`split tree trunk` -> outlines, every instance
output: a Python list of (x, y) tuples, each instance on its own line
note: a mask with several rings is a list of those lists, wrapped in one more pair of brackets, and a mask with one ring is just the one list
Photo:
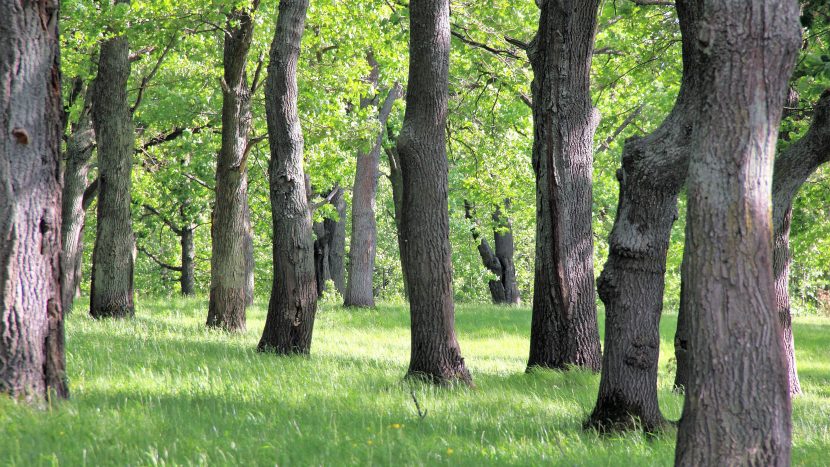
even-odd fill
[(270, 149), (269, 176), (273, 226), (273, 284), (265, 328), (258, 347), (259, 351), (287, 354), (309, 354), (317, 301), (314, 262), (311, 213), (308, 206), (303, 168), (303, 137), (297, 111), (297, 64), (309, 0), (281, 0), (274, 38), (272, 43), (265, 91)]
[(679, 12), (686, 9), (699, 12), (697, 46), (703, 51), (700, 70), (702, 107), (691, 133), (688, 181), (688, 210), (684, 269), (688, 317), (690, 374), (677, 439), (675, 465), (789, 465), (791, 444), (791, 411), (785, 359), (774, 302), (771, 202), (772, 162), (788, 82), (800, 44), (799, 6), (795, 0), (768, 0), (756, 2), (738, 2), (723, 0), (682, 0), (677, 3)]
[(61, 255), (61, 285), (62, 307), (65, 313), (69, 313), (82, 281), (83, 243), (86, 211), (92, 200), (92, 195), (97, 188), (97, 181), (91, 192), (86, 190), (90, 188), (88, 177), (95, 139), (91, 116), (91, 102), (88, 91), (84, 91), (84, 104), (77, 121), (73, 124), (67, 141), (62, 199), (62, 219), (61, 236), (63, 249)]
[[(518, 304), (520, 299), (516, 278), (516, 272), (513, 258), (515, 249), (514, 245), (511, 222), (509, 218), (502, 219), (501, 209), (497, 207), (493, 215), (493, 220), (496, 226), (494, 230), (494, 237), (495, 251), (490, 245), (486, 238), (482, 237), (477, 225), (472, 228), (472, 235), (474, 239), (479, 241), (478, 250), (484, 266), (498, 277), (488, 282), (493, 304), (507, 305)], [(475, 221), (473, 207), (465, 200), (465, 216), (469, 219)], [(509, 199), (504, 205), (509, 206)]]
[(450, 0), (410, 0), (410, 60), (406, 111), (402, 130), (397, 142), (402, 178), (402, 205), (401, 234), (403, 266), (409, 288), (411, 327), (411, 356), (408, 375), (441, 384), (457, 382), (471, 384), (472, 380), (464, 362), (455, 334), (448, 204), (448, 167), (445, 130), (448, 107), (448, 77), (450, 46)]
[(346, 205), (342, 188), (337, 187), (329, 202), (334, 206), (338, 214), (338, 220), (327, 218), (322, 221), (313, 225), (313, 230), (317, 238), (314, 242), (315, 272), (318, 293), (318, 297), (322, 296), (327, 282), (332, 281), (338, 293), (343, 293), (344, 287), (345, 226)]
[[(99, 175), (99, 191), (96, 238), (92, 258), (92, 276), (90, 312), (94, 318), (121, 318), (134, 316), (134, 294), (133, 285), (135, 240), (131, 223), (131, 175), (135, 136), (130, 106), (127, 100), (127, 84), (130, 74), (129, 45), (126, 36), (118, 36), (107, 40), (101, 45), (98, 72), (92, 86), (92, 115), (98, 147)], [(129, 0), (116, 0), (116, 3), (129, 3)]]
[(68, 398), (64, 350), (64, 332), (60, 285), (61, 215), (60, 150), (62, 128), (61, 74), (59, 66), (58, 1), (24, 2), (1, 0), (0, 6), (0, 112), (0, 235), (3, 240), (0, 244), (0, 392), (26, 399), (49, 397)]
[(246, 66), (253, 35), (252, 13), (258, 8), (259, 0), (254, 0), (250, 9), (236, 9), (229, 15), (224, 39), (223, 60), (224, 74), (222, 80), (223, 103), (222, 114), (222, 143), (217, 163), (216, 182), (216, 201), (214, 209), (212, 227), (211, 284), (207, 326), (222, 328), (231, 332), (244, 331), (246, 326), (246, 309), (253, 297), (248, 282), (252, 256), (248, 251), (251, 238), (248, 199), (247, 159), (250, 148), (249, 135), (252, 117), (251, 108), (251, 89), (247, 83)]
[(697, 120), (702, 97), (698, 91), (701, 52), (697, 45), (697, 13), (686, 9), (679, 9), (682, 40), (683, 76), (675, 107), (658, 129), (643, 138), (635, 137), (625, 141), (622, 157), (622, 166), (616, 174), (620, 185), (619, 203), (614, 226), (609, 239), (609, 256), (598, 283), (599, 295), (605, 306), (605, 345), (600, 385), (597, 403), (585, 426), (602, 431), (622, 431), (637, 428), (650, 432), (660, 429), (665, 423), (658, 404), (657, 383), (660, 337), (659, 324), (662, 311), (667, 255), (672, 227), (677, 217), (677, 200), (688, 173), (690, 133)]
[(592, 177), (593, 137), (599, 121), (598, 111), (592, 107), (590, 95), (590, 72), (599, 1), (545, 0), (539, 2), (541, 9), (538, 33), (527, 51), (534, 71), (533, 92), (534, 134), (533, 161), (537, 187), (537, 241), (530, 351), (528, 369), (539, 367), (565, 369), (573, 365), (596, 371), (600, 369), (601, 355), (596, 311), (592, 227)]
[[(359, 151), (352, 200), (352, 230), (349, 257), (349, 267), (348, 284), (344, 298), (344, 305), (358, 307), (374, 307), (373, 279), (377, 242), (377, 230), (375, 212), (380, 156), (385, 128), (395, 100), (401, 97), (401, 87), (396, 83), (389, 91), (378, 113), (379, 131), (374, 144), (369, 152)], [(373, 67), (373, 83), (377, 84), (377, 64), (369, 53), (369, 60)], [(363, 106), (375, 103), (375, 99), (364, 99)]]

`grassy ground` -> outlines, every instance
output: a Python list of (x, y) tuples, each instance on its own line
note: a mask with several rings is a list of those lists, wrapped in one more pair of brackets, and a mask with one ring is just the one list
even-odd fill
[[(206, 304), (203, 300), (142, 300), (135, 320), (95, 322), (84, 315), (84, 304), (68, 321), (68, 364), (73, 399), (42, 411), (0, 398), (0, 465), (190, 465), (197, 464), (278, 465), (503, 464), (530, 465), (670, 465), (673, 459), (674, 430), (653, 439), (637, 434), (602, 438), (579, 428), (595, 402), (598, 375), (546, 371), (524, 374), (529, 332), (529, 310), (460, 305), (457, 325), (463, 353), (475, 379), (476, 389), (437, 389), (420, 385), (413, 388), (427, 416), (420, 420), (407, 384), (401, 382), (409, 355), (408, 316), (404, 306), (383, 306), (374, 311), (354, 311), (328, 306), (319, 312), (311, 358), (280, 358), (254, 352), (264, 320), (263, 307), (255, 307), (249, 315), (249, 332), (241, 337), (203, 329)], [(797, 320), (796, 335), (804, 395), (794, 402), (794, 464), (826, 466), (830, 447), (830, 319), (810, 318)], [(683, 400), (671, 392), (674, 316), (663, 318), (660, 375), (661, 406), (668, 418), (678, 419)]]

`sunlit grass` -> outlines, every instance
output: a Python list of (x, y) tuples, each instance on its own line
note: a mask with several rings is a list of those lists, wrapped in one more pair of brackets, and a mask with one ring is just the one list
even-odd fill
[[(318, 316), (311, 358), (280, 358), (254, 352), (265, 319), (262, 305), (250, 310), (247, 334), (234, 336), (204, 329), (205, 300), (142, 300), (134, 320), (94, 322), (85, 315), (83, 303), (68, 320), (67, 343), (72, 399), (43, 410), (0, 399), (0, 465), (273, 465), (412, 464), (621, 465), (671, 465), (675, 433), (672, 429), (654, 439), (638, 434), (603, 438), (580, 429), (595, 400), (599, 376), (581, 372), (524, 371), (528, 348), (530, 314), (528, 308), (500, 308), (488, 306), (459, 306), (457, 321), (462, 349), (475, 380), (476, 388), (441, 389), (401, 382), (409, 357), (408, 308), (389, 304), (372, 311), (324, 306)], [(830, 447), (830, 320), (804, 317), (795, 326), (804, 395), (794, 403), (794, 464), (826, 466)], [(683, 398), (672, 393), (674, 315), (663, 318), (659, 384), (662, 409), (669, 419), (679, 418)], [(426, 415), (421, 419), (411, 397), (412, 390)]]

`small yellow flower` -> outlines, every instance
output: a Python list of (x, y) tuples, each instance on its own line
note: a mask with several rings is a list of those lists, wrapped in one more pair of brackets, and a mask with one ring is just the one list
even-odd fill
[(454, 451), (452, 448), (448, 448), (447, 451), (447, 455), (452, 455)]
[(403, 426), (402, 425), (398, 423), (393, 423), (395, 424), (391, 424), (391, 428), (394, 429), (399, 429)]
[(373, 439), (372, 441), (371, 439), (367, 441), (368, 446), (369, 445), (372, 445), (373, 443)]

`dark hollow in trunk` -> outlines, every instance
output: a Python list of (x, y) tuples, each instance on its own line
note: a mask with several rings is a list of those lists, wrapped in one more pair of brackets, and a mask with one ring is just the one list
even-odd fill
[(542, 1), (538, 33), (527, 51), (534, 71), (533, 93), (534, 137), (533, 160), (537, 189), (537, 219), (535, 272), (530, 351), (528, 370), (536, 367), (567, 369), (571, 364), (598, 372), (602, 363), (596, 313), (592, 226), (592, 176), (593, 138), (600, 114), (592, 107), (590, 95), (590, 71), (599, 1)]
[(64, 332), (60, 283), (61, 217), (60, 151), (62, 128), (61, 74), (59, 66), (58, 5), (57, 1), (27, 2), (4, 0), (0, 2), (0, 105), (0, 189), (0, 266), (0, 392), (19, 398), (33, 400), (45, 397), (68, 398), (68, 387), (65, 373)]
[(461, 383), (472, 384), (471, 376), (465, 365), (455, 334), (448, 204), (448, 167), (445, 128), (448, 106), (448, 77), (450, 42), (449, 0), (410, 0), (410, 61), (406, 109), (403, 127), (397, 141), (402, 179), (402, 215), (400, 231), (404, 272), (409, 288), (411, 327), (411, 355), (408, 375), (440, 384)]
[(789, 78), (800, 43), (799, 6), (795, 0), (769, 0), (761, 2), (735, 2), (720, 0), (683, 0), (676, 3), (682, 21), (686, 12), (698, 12), (698, 47), (702, 49), (698, 93), (704, 101), (689, 140), (688, 205), (684, 270), (689, 331), (688, 351), (690, 370), (683, 412), (678, 429), (675, 465), (789, 465), (791, 444), (791, 410), (785, 358), (774, 301), (774, 292), (771, 203), (772, 161)]
[[(516, 271), (513, 257), (515, 249), (512, 230), (512, 224), (509, 218), (503, 218), (500, 207), (497, 206), (492, 217), (495, 224), (494, 233), (495, 251), (490, 245), (486, 238), (482, 236), (477, 225), (472, 228), (472, 235), (474, 239), (479, 241), (478, 250), (484, 266), (498, 277), (489, 281), (488, 285), (493, 303), (501, 305), (514, 305), (520, 303), (520, 297), (516, 280)], [(465, 216), (469, 219), (475, 221), (473, 207), (465, 200)], [(508, 207), (510, 203), (506, 201), (504, 206)]]
[(308, 205), (303, 167), (303, 137), (297, 111), (297, 63), (309, 0), (282, 0), (279, 4), (279, 12), (273, 41), (271, 47), (265, 93), (271, 158), (269, 164), (270, 193), (273, 223), (273, 284), (265, 328), (258, 346), (259, 351), (283, 354), (309, 354), (317, 302), (313, 248), (311, 212)]
[(83, 107), (77, 121), (73, 123), (66, 145), (63, 192), (62, 197), (62, 216), (61, 237), (63, 249), (61, 255), (61, 285), (62, 307), (65, 313), (70, 312), (74, 300), (77, 296), (82, 279), (83, 239), (87, 208), (97, 192), (97, 182), (91, 186), (88, 181), (88, 177), (95, 139), (91, 116), (91, 100), (85, 96)]
[[(90, 314), (95, 318), (120, 318), (134, 316), (134, 297), (133, 284), (135, 239), (131, 223), (131, 172), (135, 138), (132, 117), (127, 97), (127, 84), (130, 74), (129, 45), (126, 36), (118, 36), (107, 40), (101, 45), (98, 72), (92, 86), (92, 115), (98, 147), (99, 175), (99, 190), (96, 237), (93, 251)], [(129, 0), (117, 0), (117, 3), (129, 3)]]
[(224, 39), (223, 58), (224, 75), (221, 82), (223, 95), (222, 120), (222, 142), (217, 163), (216, 182), (216, 195), (211, 234), (212, 242), (210, 295), (207, 326), (221, 328), (231, 332), (244, 331), (246, 326), (246, 308), (253, 301), (252, 280), (252, 244), (248, 196), (247, 159), (250, 149), (249, 135), (252, 117), (251, 108), (251, 89), (247, 82), (246, 65), (253, 36), (253, 27), (252, 15), (258, 6), (259, 1), (255, 0), (249, 9), (236, 9), (229, 15)]
[[(400, 97), (401, 87), (397, 83), (388, 92), (378, 114), (379, 130), (373, 146), (369, 152), (359, 151), (352, 200), (352, 229), (349, 256), (349, 267), (348, 284), (344, 297), (344, 305), (358, 307), (374, 307), (373, 277), (377, 243), (377, 231), (375, 209), (380, 156), (385, 128), (395, 100)], [(375, 70), (373, 74), (375, 84), (377, 84), (377, 64), (369, 53), (369, 60)], [(375, 102), (374, 99), (364, 99), (362, 105), (366, 106)]]

